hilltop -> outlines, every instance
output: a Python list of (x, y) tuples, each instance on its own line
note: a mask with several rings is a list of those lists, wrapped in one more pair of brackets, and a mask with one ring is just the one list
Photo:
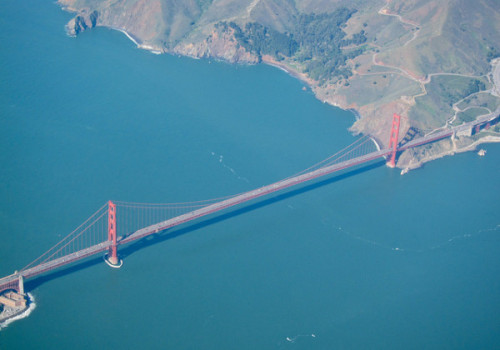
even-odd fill
[[(437, 2), (429, 0), (348, 0), (186, 0), (181, 2), (170, 0), (58, 0), (65, 9), (76, 14), (67, 25), (68, 34), (75, 35), (94, 26), (104, 26), (125, 31), (144, 49), (196, 57), (215, 58), (233, 62), (252, 64), (262, 62), (282, 67), (308, 84), (320, 100), (342, 108), (355, 110), (359, 118), (352, 127), (352, 132), (369, 134), (381, 144), (387, 145), (392, 113), (397, 112), (403, 116), (402, 132), (419, 130), (425, 132), (471, 120), (481, 115), (492, 113), (500, 106), (498, 79), (500, 75), (500, 41), (500, 12), (495, 0), (445, 0)], [(442, 141), (401, 156), (398, 163), (400, 168), (417, 167), (424, 161), (471, 148), (482, 142), (500, 141), (500, 128), (496, 127), (477, 135)], [(494, 72), (498, 78), (495, 86)]]

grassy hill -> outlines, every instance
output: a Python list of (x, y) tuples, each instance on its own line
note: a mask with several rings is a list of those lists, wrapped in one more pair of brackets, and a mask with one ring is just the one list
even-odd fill
[(73, 0), (59, 0), (60, 4), (77, 15), (67, 26), (69, 33), (75, 35), (83, 30), (96, 26), (106, 26), (125, 30), (145, 48), (191, 56), (219, 58), (233, 62), (256, 63), (261, 61), (281, 65), (306, 80), (320, 99), (343, 108), (355, 108), (361, 117), (353, 127), (353, 131), (370, 134), (382, 143), (388, 143), (388, 129), (393, 111), (404, 116), (403, 132), (411, 126), (431, 129), (470, 119), (492, 111), (500, 104), (498, 94), (494, 92), (491, 72), (494, 59), (500, 56), (500, 8), (497, 0), (359, 0)]

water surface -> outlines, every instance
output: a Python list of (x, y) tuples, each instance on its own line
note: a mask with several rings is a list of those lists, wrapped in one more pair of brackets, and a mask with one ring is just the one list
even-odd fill
[[(499, 219), (498, 210), (500, 146), (491, 145), (485, 158), (469, 153), (436, 161), (404, 176), (383, 166), (373, 166), (261, 200), (196, 225), (178, 228), (175, 238), (140, 242), (122, 250), (125, 265), (119, 270), (112, 270), (99, 259), (27, 284), (36, 299), (37, 309), (29, 316), (0, 331), (0, 349), (72, 348), (227, 349), (350, 349), (493, 348), (499, 345)], [(9, 274), (34, 260), (109, 199), (143, 202), (177, 202), (219, 197), (249, 190), (294, 174), (354, 141), (347, 129), (353, 122), (352, 114), (323, 104), (302, 89), (302, 84), (279, 70), (264, 66), (234, 66), (217, 62), (151, 54), (137, 49), (122, 33), (100, 28), (71, 39), (64, 34), (64, 25), (71, 17), (51, 2), (3, 0), (0, 5), (0, 163), (2, 167), (0, 174), (0, 275)]]

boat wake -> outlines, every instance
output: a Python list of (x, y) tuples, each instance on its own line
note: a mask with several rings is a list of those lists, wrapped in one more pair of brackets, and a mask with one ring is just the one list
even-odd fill
[(449, 238), (441, 243), (430, 246), (426, 248), (416, 249), (396, 247), (388, 245), (375, 241), (369, 239), (355, 234), (341, 227), (336, 228), (337, 231), (342, 233), (351, 238), (359, 241), (366, 244), (389, 250), (400, 252), (422, 253), (443, 248), (458, 241), (476, 238), (477, 236), (495, 232), (500, 230), (500, 223), (495, 226), (490, 228), (481, 229), (474, 233), (459, 234)]
[(313, 334), (300, 334), (293, 337), (286, 337), (286, 341), (293, 343), (299, 338), (302, 337), (307, 337), (316, 338), (316, 336), (313, 332)]
[(243, 177), (239, 176), (233, 168), (225, 164), (223, 158), (224, 160), (224, 156), (223, 155), (219, 155), (214, 152), (211, 152), (211, 155), (214, 157), (218, 158), (219, 163), (226, 169), (230, 171), (233, 175), (237, 177), (238, 180), (241, 180), (247, 183), (249, 183), (249, 180), (245, 177)]

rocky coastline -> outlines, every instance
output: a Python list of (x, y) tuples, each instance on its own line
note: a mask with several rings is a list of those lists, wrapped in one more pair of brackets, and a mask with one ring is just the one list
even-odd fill
[(27, 317), (35, 309), (36, 305), (33, 295), (30, 293), (26, 293), (26, 300), (27, 302), (25, 307), (11, 307), (5, 306), (0, 314), (0, 330), (7, 327), (11, 323), (17, 320)]
[(470, 140), (461, 143), (454, 140), (449, 141), (451, 145), (448, 150), (444, 150), (437, 152), (433, 152), (426, 155), (420, 158), (415, 157), (408, 154), (404, 155), (403, 161), (405, 165), (404, 168), (400, 166), (401, 170), (401, 175), (408, 173), (410, 170), (414, 170), (422, 167), (425, 163), (442, 158), (448, 156), (452, 156), (456, 154), (468, 152), (472, 151), (476, 151), (480, 145), (485, 144), (496, 143), (500, 143), (500, 136), (492, 135), (487, 135), (477, 140), (470, 142)]
[(28, 306), (24, 307), (7, 307), (6, 305), (0, 314), (0, 325), (4, 322), (12, 318), (21, 314), (28, 309)]
[[(303, 82), (308, 86), (318, 99), (333, 106), (350, 111), (354, 114), (356, 121), (350, 130), (353, 134), (365, 134), (370, 136), (379, 147), (388, 143), (390, 126), (387, 121), (379, 121), (371, 122), (371, 116), (374, 112), (365, 108), (361, 108), (354, 103), (348, 103), (343, 96), (335, 95), (335, 88), (332, 95), (331, 87), (319, 83), (295, 67), (290, 66), (287, 61), (279, 61), (268, 55), (257, 56), (250, 52), (245, 51), (235, 40), (234, 33), (222, 30), (217, 26), (202, 40), (184, 41), (170, 47), (155, 44), (151, 41), (141, 39), (136, 35), (121, 27), (106, 22), (97, 11), (92, 11), (85, 9), (78, 11), (70, 7), (64, 7), (65, 11), (75, 12), (76, 16), (66, 25), (66, 30), (69, 36), (76, 36), (82, 31), (98, 26), (106, 27), (121, 31), (139, 48), (151, 51), (156, 54), (167, 53), (197, 58), (210, 58), (238, 64), (252, 64), (263, 63), (280, 69)], [(460, 142), (439, 141), (431, 146), (432, 150), (423, 152), (406, 151), (401, 154), (396, 165), (405, 173), (421, 166), (425, 163), (449, 155), (474, 150), (476, 146), (482, 143), (498, 142), (500, 136), (491, 135), (475, 140), (463, 136), (464, 141)], [(384, 105), (380, 113), (388, 114), (389, 108), (398, 113), (405, 113), (408, 107), (402, 107), (400, 101), (394, 101), (393, 105), (389, 104)], [(401, 126), (401, 132), (405, 133), (410, 127), (409, 121), (404, 121)], [(497, 76), (500, 69), (498, 64), (492, 66), (492, 70), (497, 70)], [(493, 81), (493, 89), (500, 90)]]

